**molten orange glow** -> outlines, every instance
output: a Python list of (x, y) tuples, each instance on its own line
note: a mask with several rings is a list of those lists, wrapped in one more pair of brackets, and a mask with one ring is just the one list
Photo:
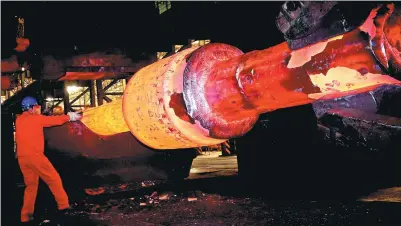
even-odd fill
[(376, 32), (376, 27), (375, 27), (373, 19), (377, 16), (377, 12), (379, 8), (379, 7), (375, 9), (373, 9), (370, 13), (370, 14), (366, 20), (359, 28), (362, 31), (368, 33), (371, 38), (375, 36)]
[(86, 126), (94, 132), (100, 135), (106, 136), (129, 131), (129, 129), (125, 123), (123, 114), (122, 109), (122, 99), (118, 99), (114, 101), (95, 108), (90, 108), (83, 112), (83, 117), (81, 121)]
[(335, 37), (334, 37), (326, 41), (319, 42), (317, 43), (295, 51), (291, 52), (291, 58), (287, 66), (289, 68), (294, 68), (302, 66), (306, 63), (312, 59), (312, 57), (321, 52), (325, 49), (328, 43), (332, 41), (342, 39), (344, 35), (340, 35)]
[(372, 11), (369, 17), (361, 27), (360, 26), (361, 31), (367, 32), (369, 35), (369, 40), (371, 44), (370, 48), (372, 49), (374, 55), (383, 67), (396, 73), (401, 73), (401, 28), (400, 24), (401, 20), (401, 10), (394, 7), (396, 6), (392, 3), (390, 4), (384, 4), (373, 10)]
[(395, 11), (395, 15), (389, 18), (386, 25), (384, 29), (384, 33), (385, 33), (388, 40), (390, 44), (398, 50), (398, 54), (400, 54), (401, 50), (401, 25), (400, 27), (401, 21), (401, 9), (399, 9)]
[[(101, 135), (109, 135), (129, 131), (144, 144), (155, 149), (177, 149), (212, 145), (221, 143), (230, 138), (244, 135), (251, 129), (261, 113), (311, 103), (318, 99), (336, 98), (352, 94), (369, 91), (379, 86), (387, 84), (401, 85), (400, 81), (387, 75), (387, 68), (401, 68), (400, 57), (400, 36), (396, 37), (400, 29), (400, 23), (392, 22), (392, 29), (387, 29), (387, 34), (392, 35), (388, 40), (383, 31), (386, 31), (385, 23), (394, 9), (393, 5), (389, 4), (385, 13), (374, 9), (364, 24), (353, 31), (295, 51), (290, 50), (286, 42), (261, 51), (253, 51), (245, 54), (237, 48), (228, 45), (217, 43), (206, 45), (200, 48), (195, 47), (181, 51), (174, 55), (156, 62), (138, 71), (128, 83), (122, 100), (93, 109), (85, 110), (82, 122), (90, 129)], [(394, 21), (401, 21), (399, 15)]]
[(378, 74), (368, 73), (363, 75), (355, 69), (351, 69), (346, 67), (337, 67), (329, 70), (326, 75), (322, 74), (315, 74), (310, 76), (312, 83), (316, 86), (320, 88), (321, 92), (307, 95), (311, 98), (317, 99), (326, 95), (336, 93), (337, 97), (345, 95), (340, 92), (346, 92), (354, 90), (364, 90), (361, 88), (371, 87), (379, 85), (390, 84), (401, 84), (401, 82), (395, 79), (390, 76), (382, 74)]
[(157, 149), (171, 149), (195, 147), (221, 143), (225, 140), (215, 139), (205, 136), (203, 131), (198, 124), (193, 124), (184, 120), (176, 115), (176, 111), (170, 107), (171, 95), (182, 92), (182, 76), (185, 65), (186, 56), (198, 48), (194, 47), (182, 51), (170, 57), (161, 60), (140, 70), (134, 76), (129, 82), (124, 93), (123, 102), (123, 107), (124, 117), (127, 124), (134, 136), (147, 146)]
[(163, 59), (154, 64), (144, 68), (134, 75), (135, 79), (131, 79), (124, 92), (123, 99), (119, 99), (107, 104), (98, 107), (85, 110), (81, 122), (88, 128), (99, 135), (108, 136), (129, 131), (138, 139), (147, 146), (157, 149), (173, 149), (206, 146), (220, 143), (226, 141), (207, 137), (208, 132), (196, 122), (191, 122), (186, 113), (184, 102), (182, 95), (176, 95), (183, 92), (183, 72), (187, 55), (198, 48), (196, 47), (182, 51), (172, 57)]
[[(195, 52), (189, 61), (185, 76), (191, 79), (188, 86), (188, 90), (184, 91), (191, 103), (186, 103), (192, 117), (202, 119), (202, 125), (210, 131), (210, 136), (217, 138), (226, 138), (241, 136), (254, 126), (250, 122), (246, 124), (239, 120), (254, 117), (262, 113), (304, 104), (311, 103), (317, 98), (336, 93), (335, 97), (346, 96), (351, 90), (366, 91), (366, 87), (388, 84), (400, 84), (399, 81), (388, 76), (381, 66), (387, 69), (393, 69), (396, 73), (401, 67), (401, 63), (398, 62), (399, 55), (389, 43), (383, 33), (383, 29), (395, 5), (389, 4), (383, 10), (371, 13), (371, 17), (361, 28), (333, 38), (299, 50), (291, 51), (286, 42), (261, 51), (255, 51), (240, 55), (233, 54), (236, 48), (217, 43), (206, 46)], [(375, 34), (374, 40), (369, 39), (364, 31)], [(377, 26), (375, 31), (371, 25)], [(202, 85), (206, 88), (196, 88)], [(231, 55), (227, 60), (227, 54)]]
[(103, 187), (98, 187), (100, 188), (85, 189), (85, 193), (92, 196), (102, 194), (106, 191), (105, 190)]

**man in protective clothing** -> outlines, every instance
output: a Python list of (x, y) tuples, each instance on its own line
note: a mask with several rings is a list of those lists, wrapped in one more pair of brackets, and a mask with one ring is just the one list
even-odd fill
[(17, 154), (19, 165), (23, 175), (25, 186), (23, 206), (21, 212), (21, 222), (29, 222), (33, 220), (33, 216), (39, 181), (39, 177), (47, 184), (55, 198), (59, 211), (71, 209), (67, 195), (63, 187), (62, 181), (58, 173), (52, 164), (44, 154), (44, 135), (43, 128), (61, 125), (69, 121), (74, 121), (79, 120), (83, 117), (79, 114), (74, 112), (70, 112), (66, 115), (54, 116), (46, 116), (41, 114), (41, 109), (34, 97), (25, 97), (22, 101), (22, 107), (23, 113), (16, 118), (16, 136)]

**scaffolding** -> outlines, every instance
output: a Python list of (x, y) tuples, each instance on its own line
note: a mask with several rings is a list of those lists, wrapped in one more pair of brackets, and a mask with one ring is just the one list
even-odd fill
[(1, 103), (2, 103), (13, 96), (20, 91), (27, 87), (31, 84), (37, 80), (32, 79), (31, 75), (29, 70), (24, 70), (26, 69), (22, 68), (23, 70), (12, 72), (8, 72), (2, 73), (2, 76), (7, 76), (10, 81), (10, 85), (9, 89), (1, 91)]

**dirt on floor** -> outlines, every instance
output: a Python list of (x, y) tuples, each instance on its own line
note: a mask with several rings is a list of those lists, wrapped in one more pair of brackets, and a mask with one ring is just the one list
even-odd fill
[[(50, 193), (42, 192), (47, 188), (42, 186), (39, 194), (36, 213), (37, 225), (84, 225), (88, 226), (101, 225), (113, 226), (182, 225), (401, 225), (401, 202), (389, 202), (400, 197), (399, 188), (395, 188), (370, 195), (364, 191), (359, 193), (345, 194), (337, 194), (335, 190), (330, 190), (318, 192), (311, 190), (300, 190), (293, 187), (268, 186), (258, 189), (260, 183), (244, 182), (237, 177), (236, 156), (220, 157), (218, 153), (210, 153), (196, 158), (193, 164), (190, 177), (183, 181), (146, 181), (85, 189), (80, 196), (70, 195), (75, 210), (69, 215), (64, 217), (59, 217), (54, 210), (54, 204)], [(382, 202), (373, 199), (384, 192), (388, 201)], [(357, 201), (362, 197), (374, 202)], [(16, 225), (7, 223), (2, 216), (2, 225)], [(22, 196), (22, 188), (19, 195)]]

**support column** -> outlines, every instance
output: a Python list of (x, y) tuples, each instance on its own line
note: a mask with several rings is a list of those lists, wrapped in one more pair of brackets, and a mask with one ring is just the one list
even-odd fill
[(42, 89), (41, 91), (41, 97), (43, 101), (42, 100), (41, 105), (42, 113), (45, 109), (47, 112), (46, 105), (46, 98), (45, 93)]
[(95, 85), (95, 81), (91, 80), (89, 85), (90, 91), (90, 105), (91, 107), (95, 107), (96, 105), (96, 98)]
[(104, 105), (103, 104), (104, 92), (102, 84), (102, 80), (96, 80), (97, 97), (98, 101), (98, 106)]
[(66, 114), (70, 111), (70, 107), (69, 94), (67, 90), (67, 85), (66, 81), (64, 81), (63, 85), (64, 99), (63, 97), (64, 105), (64, 113)]

